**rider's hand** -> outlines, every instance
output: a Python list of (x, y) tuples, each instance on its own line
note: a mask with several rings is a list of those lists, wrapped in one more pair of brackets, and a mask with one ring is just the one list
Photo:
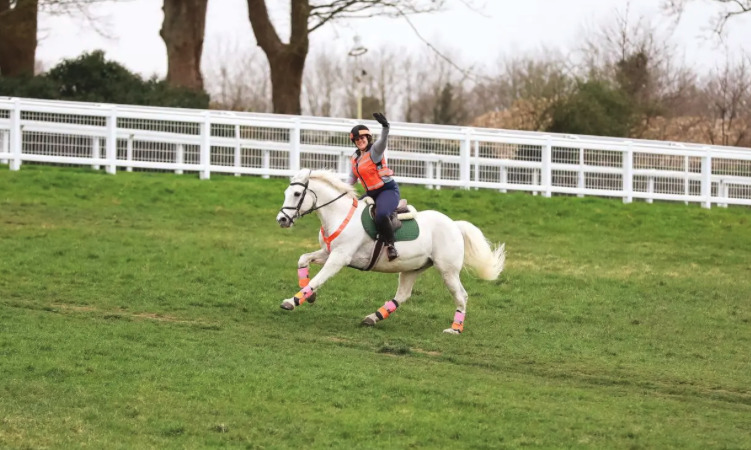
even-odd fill
[(384, 128), (389, 128), (389, 123), (385, 116), (382, 113), (378, 112), (377, 113), (373, 113), (373, 116), (377, 122), (378, 121)]

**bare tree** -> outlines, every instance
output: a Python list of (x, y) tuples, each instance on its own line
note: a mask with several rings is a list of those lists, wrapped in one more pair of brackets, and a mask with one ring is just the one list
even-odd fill
[(13, 77), (17, 76), (34, 74), (35, 56), (37, 44), (37, 28), (38, 0), (0, 0), (0, 51), (0, 75)]
[(346, 97), (344, 93), (344, 87), (352, 84), (346, 80), (346, 69), (342, 60), (329, 52), (321, 51), (312, 55), (311, 62), (305, 72), (303, 87), (303, 95), (304, 113), (316, 116), (330, 117), (343, 110), (339, 100)]
[(445, 0), (290, 0), (290, 34), (288, 43), (283, 42), (270, 18), (266, 0), (247, 0), (249, 19), (257, 42), (268, 58), (271, 74), (274, 111), (278, 113), (301, 114), (301, 96), (303, 73), (309, 49), (309, 34), (330, 22), (336, 20), (371, 17), (378, 15), (396, 14), (401, 15), (436, 11), (443, 7)]
[(684, 114), (684, 110), (694, 86), (694, 73), (678, 60), (676, 48), (670, 37), (660, 33), (655, 26), (643, 17), (633, 18), (627, 5), (625, 10), (616, 10), (613, 20), (588, 35), (579, 53), (581, 55), (579, 71), (589, 77), (608, 80), (616, 84), (632, 103), (636, 115), (631, 135), (635, 137), (660, 137), (667, 121)]
[(451, 63), (457, 59), (452, 55), (440, 55), (433, 53), (419, 55), (415, 60), (407, 63), (401, 75), (405, 80), (405, 97), (402, 102), (402, 106), (406, 120), (411, 122), (434, 123), (439, 122), (455, 124), (465, 123), (467, 116), (465, 105), (467, 98), (465, 86), (467, 79), (465, 73), (459, 73)]
[(268, 64), (262, 52), (255, 48), (248, 49), (236, 44), (221, 42), (217, 47), (206, 52), (202, 63), (206, 77), (205, 87), (212, 99), (212, 108), (241, 111), (271, 112), (272, 108), (270, 100), (270, 82)]
[[(719, 7), (719, 11), (713, 19), (711, 23), (713, 31), (718, 35), (722, 36), (729, 21), (737, 16), (751, 12), (751, 0), (711, 0), (709, 1)], [(662, 6), (665, 11), (679, 20), (684, 12), (688, 4), (695, 0), (663, 0)]]
[(707, 116), (709, 122), (706, 131), (710, 143), (731, 146), (750, 145), (751, 139), (751, 67), (747, 59), (741, 59), (739, 63), (734, 64), (728, 59), (723, 67), (713, 72), (704, 89), (705, 97), (708, 101)]
[(165, 43), (167, 50), (168, 62), (167, 83), (172, 86), (183, 87), (193, 90), (203, 90), (203, 80), (200, 68), (205, 29), (206, 12), (208, 0), (163, 0), (164, 19), (160, 34)]
[(564, 59), (559, 55), (547, 51), (533, 57), (528, 56), (503, 60), (495, 73), (486, 75), (474, 85), (471, 92), (470, 113), (472, 123), (478, 126), (528, 130), (542, 130), (547, 126), (551, 105), (570, 91), (573, 84)]

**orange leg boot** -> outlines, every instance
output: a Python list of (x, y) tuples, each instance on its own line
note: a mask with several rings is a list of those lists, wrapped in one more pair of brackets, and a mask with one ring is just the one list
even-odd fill
[(461, 333), (463, 332), (463, 328), (465, 317), (465, 313), (463, 313), (457, 310), (455, 313), (454, 320), (451, 327), (452, 330), (457, 333)]
[(399, 305), (395, 299), (393, 299), (388, 301), (374, 313), (367, 316), (361, 321), (362, 325), (371, 326), (375, 325), (379, 321), (384, 320), (390, 316), (391, 314), (395, 312)]

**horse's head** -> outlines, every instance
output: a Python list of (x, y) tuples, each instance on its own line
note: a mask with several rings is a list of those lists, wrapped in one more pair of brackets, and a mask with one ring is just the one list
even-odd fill
[(306, 169), (297, 173), (291, 180), (289, 185), (284, 192), (284, 202), (276, 218), (277, 221), (281, 227), (287, 228), (293, 225), (295, 219), (314, 207), (314, 200), (309, 193), (308, 185), (310, 180), (310, 170)]

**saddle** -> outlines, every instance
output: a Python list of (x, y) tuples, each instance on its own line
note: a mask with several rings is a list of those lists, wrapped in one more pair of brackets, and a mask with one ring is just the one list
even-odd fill
[[(394, 232), (396, 232), (402, 225), (402, 221), (414, 220), (417, 212), (416, 208), (408, 203), (406, 199), (400, 199), (396, 209), (391, 215), (390, 218)], [(362, 200), (366, 203), (371, 219), (374, 219), (375, 215), (374, 207), (375, 203), (373, 199), (367, 196)]]
[[(407, 200), (401, 199), (396, 210), (390, 217), (396, 241), (407, 241), (416, 239), (419, 234), (419, 228), (418, 223), (415, 219), (417, 215), (417, 211), (414, 206), (407, 204)], [(377, 235), (377, 232), (374, 221), (374, 202), (370, 197), (366, 197), (361, 200), (367, 204), (362, 213), (361, 220), (363, 227), (370, 237), (375, 240)]]
[[(396, 242), (403, 241), (409, 241), (417, 239), (419, 235), (419, 226), (416, 220), (417, 212), (415, 207), (408, 204), (405, 199), (401, 199), (395, 211), (390, 217)], [(364, 268), (360, 268), (360, 270), (368, 271), (372, 268), (380, 257), (383, 246), (383, 242), (377, 239), (377, 232), (374, 220), (374, 207), (375, 203), (373, 199), (366, 196), (362, 200), (366, 205), (361, 215), (361, 220), (363, 228), (368, 235), (376, 242), (373, 251), (369, 264)]]

